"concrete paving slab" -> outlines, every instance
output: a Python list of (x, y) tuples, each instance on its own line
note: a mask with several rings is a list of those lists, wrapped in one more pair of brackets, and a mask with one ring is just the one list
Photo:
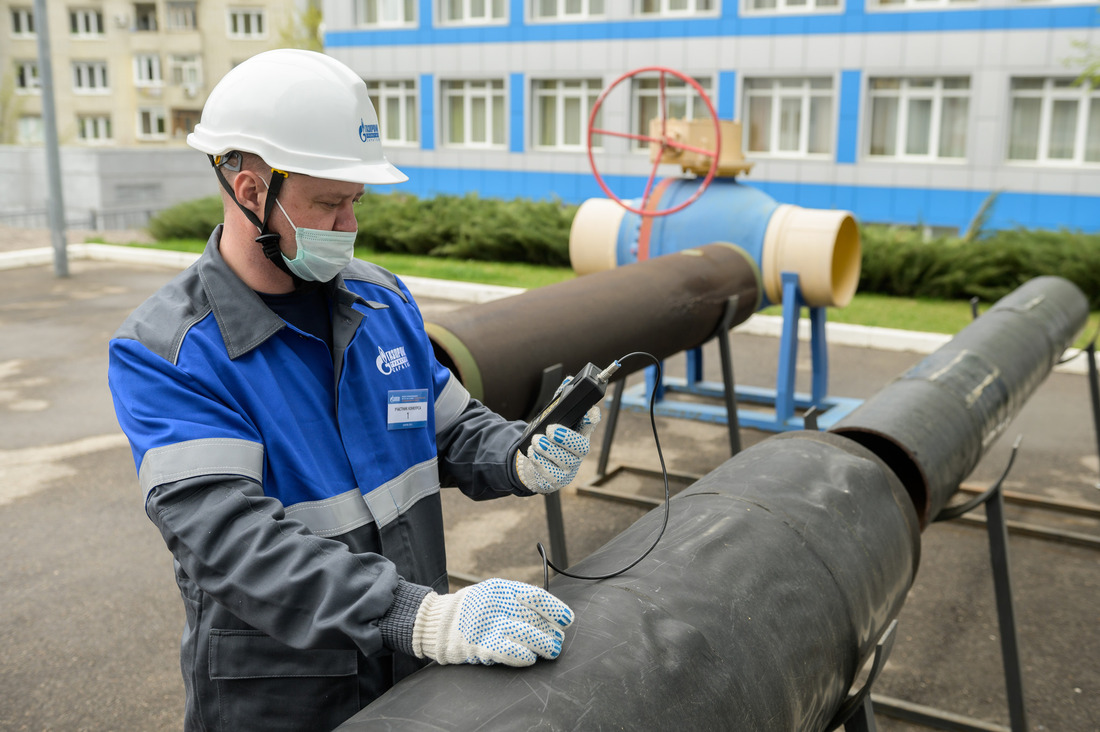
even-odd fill
[[(183, 691), (177, 662), (182, 609), (171, 573), (171, 556), (143, 512), (130, 452), (116, 424), (106, 385), (106, 340), (131, 310), (176, 272), (173, 268), (83, 260), (73, 261), (70, 278), (58, 280), (47, 265), (0, 271), (0, 522), (0, 648), (0, 728), (16, 730), (168, 730), (181, 728)], [(921, 569), (900, 618), (898, 641), (876, 692), (1005, 725), (1008, 721), (988, 554), (982, 529), (954, 524), (932, 526), (923, 535)], [(1096, 550), (1013, 535), (1010, 546), (1030, 729), (1100, 731), (1100, 576)], [(1085, 379), (1076, 373), (1055, 373), (1041, 387), (969, 480), (979, 484), (993, 480), (1003, 466), (1016, 433), (1025, 438), (1007, 486), (1020, 492), (1100, 506), (1097, 456)], [(547, 541), (544, 505), (540, 498), (474, 503), (449, 490), (444, 501), (450, 570), (466, 578), (501, 576), (541, 583), (536, 541)], [(868, 397), (922, 357), (919, 353), (830, 345), (830, 394), (859, 398)], [(562, 497), (570, 557), (579, 560), (638, 519), (646, 510), (569, 490)], [(702, 475), (730, 456), (725, 426), (661, 418), (658, 423), (670, 470)], [(773, 386), (779, 346), (774, 338), (734, 332), (734, 373), (739, 384)], [(645, 414), (623, 413), (609, 462), (651, 468), (658, 466)], [(1100, 536), (1100, 521), (1013, 508), (1011, 516)], [(619, 487), (657, 496), (659, 485), (627, 476)], [(718, 380), (718, 359), (712, 343), (705, 349), (706, 378)], [(424, 313), (467, 305), (421, 297)], [(808, 352), (799, 360), (799, 389), (809, 389)], [(921, 729), (879, 716), (879, 730)], [(585, 463), (579, 483), (594, 478), (595, 456)], [(761, 432), (743, 431), (746, 446), (768, 437)], [(682, 373), (682, 356), (667, 361), (669, 373)]]

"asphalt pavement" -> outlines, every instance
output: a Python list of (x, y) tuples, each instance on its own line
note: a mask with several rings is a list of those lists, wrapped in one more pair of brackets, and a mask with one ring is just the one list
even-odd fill
[[(178, 267), (80, 259), (69, 261), (70, 277), (58, 279), (48, 261), (0, 270), (0, 644), (0, 730), (173, 730), (182, 726), (183, 687), (178, 665), (178, 646), (183, 617), (168, 550), (144, 513), (130, 450), (116, 423), (106, 382), (106, 341), (130, 311), (178, 271)], [(900, 616), (897, 642), (874, 693), (998, 725), (1009, 724), (987, 537), (982, 527), (956, 522), (933, 525), (923, 533), (920, 571)], [(1012, 533), (1010, 555), (1029, 729), (1100, 732), (1100, 553), (1093, 547)], [(967, 482), (987, 486), (1002, 470), (1016, 435), (1024, 438), (1006, 486), (1008, 490), (1091, 509), (1094, 513), (1074, 514), (1010, 505), (1010, 518), (1100, 540), (1100, 467), (1085, 375), (1060, 371), (1049, 376)], [(447, 490), (444, 501), (449, 564), (456, 585), (493, 575), (540, 583), (542, 569), (534, 544), (548, 541), (545, 505), (540, 497), (475, 503)], [(830, 395), (867, 398), (924, 356), (916, 352), (829, 344)], [(638, 519), (647, 509), (569, 489), (562, 495), (568, 557), (579, 560)], [(730, 457), (726, 426), (681, 419), (657, 420), (670, 470), (701, 475)], [(732, 335), (735, 378), (739, 384), (774, 387), (779, 341), (738, 329)], [(608, 458), (611, 466), (658, 468), (647, 416), (624, 411)], [(440, 309), (468, 307), (469, 303), (435, 297), (429, 289), (417, 295), (427, 316)], [(654, 481), (625, 474), (614, 488), (656, 496)], [(703, 350), (707, 379), (720, 379), (715, 344)], [(800, 349), (799, 388), (809, 390), (809, 348)], [(879, 730), (925, 729), (878, 714)], [(7, 235), (0, 250), (48, 243)], [(582, 485), (593, 479), (598, 448), (577, 481)], [(746, 447), (770, 436), (747, 428), (741, 435)], [(668, 360), (669, 373), (682, 373), (683, 357)]]

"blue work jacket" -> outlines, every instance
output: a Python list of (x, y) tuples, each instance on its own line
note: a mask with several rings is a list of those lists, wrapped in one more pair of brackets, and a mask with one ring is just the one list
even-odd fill
[[(219, 253), (220, 226), (198, 261), (138, 308), (110, 340), (109, 381), (119, 423), (130, 440), (147, 511), (171, 550), (187, 619), (180, 654), (187, 695), (186, 728), (208, 730), (332, 729), (423, 663), (384, 643), (378, 619), (398, 612), (409, 630), (425, 588), (448, 590), (439, 486), (453, 483), (474, 499), (529, 493), (515, 475), (511, 457), (524, 423), (507, 422), (470, 397), (459, 381), (435, 359), (420, 313), (406, 287), (392, 273), (356, 259), (328, 286), (332, 310), (333, 347), (281, 320), (228, 266)], [(407, 608), (394, 601), (409, 585), (422, 588)]]

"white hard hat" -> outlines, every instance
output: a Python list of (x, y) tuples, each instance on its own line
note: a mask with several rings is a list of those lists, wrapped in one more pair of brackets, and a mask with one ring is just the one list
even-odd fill
[(293, 49), (280, 49), (257, 54), (230, 70), (212, 90), (203, 109), (200, 122), (186, 139), (190, 146), (215, 157), (235, 151), (255, 153), (274, 169), (328, 179), (365, 184), (392, 184), (408, 179), (383, 156), (377, 117), (363, 80), (344, 64), (322, 53)]

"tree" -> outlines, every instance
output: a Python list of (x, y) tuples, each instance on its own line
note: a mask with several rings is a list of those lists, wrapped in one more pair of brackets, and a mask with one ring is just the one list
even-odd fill
[(279, 30), (280, 48), (296, 48), (317, 51), (323, 51), (323, 40), (321, 30), (323, 18), (319, 0), (308, 0), (306, 6), (294, 13), (288, 23)]

